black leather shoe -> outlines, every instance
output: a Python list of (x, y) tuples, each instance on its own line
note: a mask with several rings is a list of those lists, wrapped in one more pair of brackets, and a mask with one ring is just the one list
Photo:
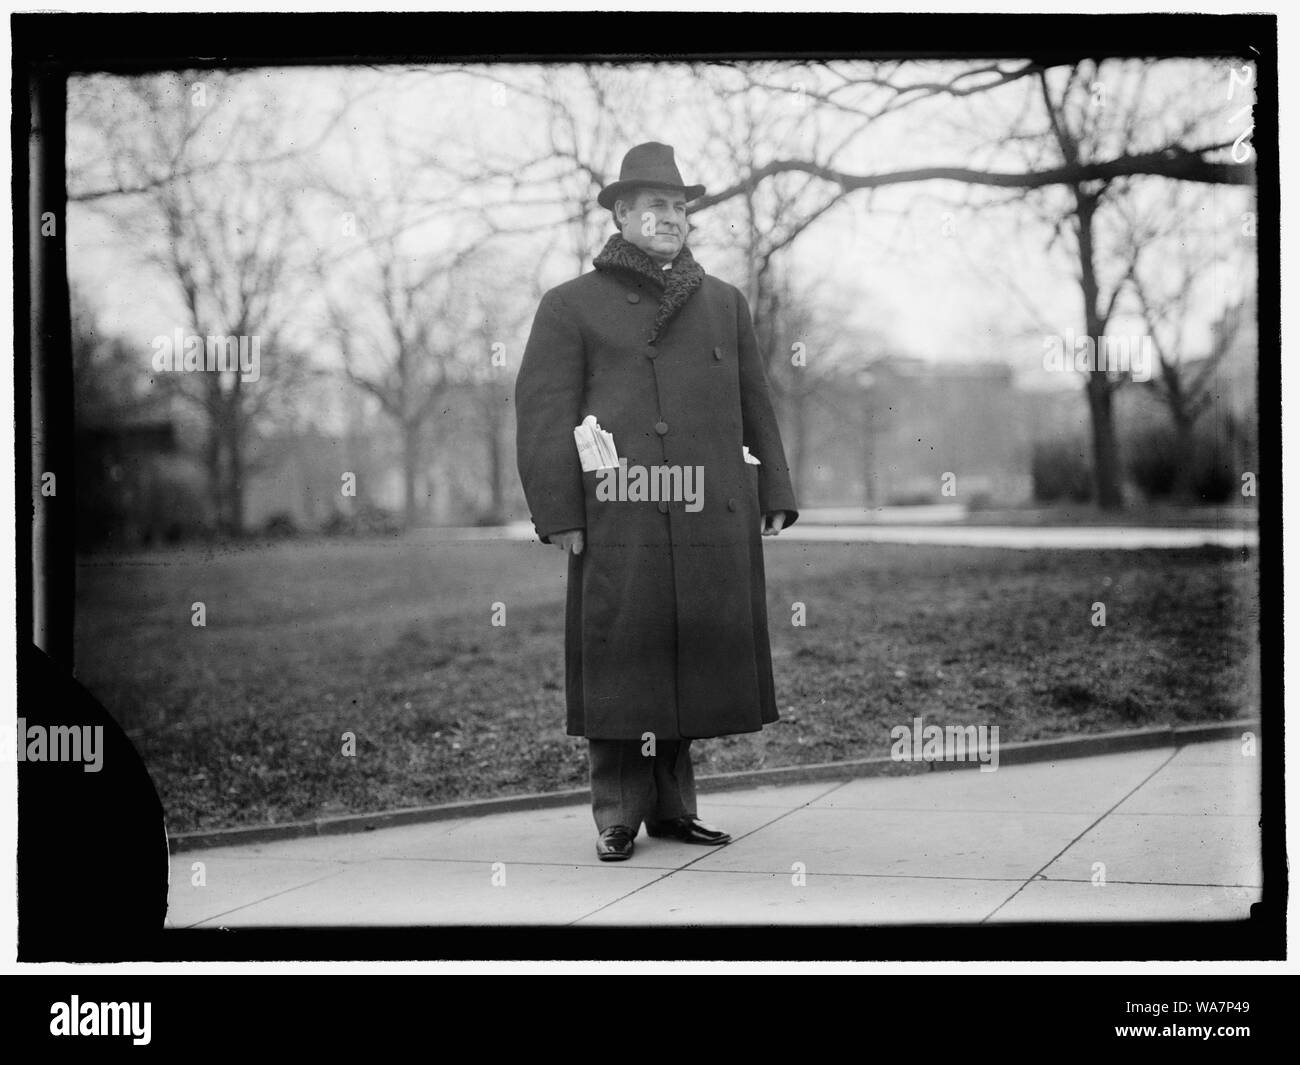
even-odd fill
[(625, 826), (619, 825), (604, 830), (599, 835), (596, 848), (598, 856), (602, 861), (618, 861), (625, 860), (631, 857), (634, 849), (634, 834), (631, 829)]
[(647, 835), (658, 838), (669, 838), (688, 843), (704, 845), (718, 845), (730, 842), (731, 838), (728, 833), (703, 824), (696, 816), (688, 815), (666, 821), (646, 822)]

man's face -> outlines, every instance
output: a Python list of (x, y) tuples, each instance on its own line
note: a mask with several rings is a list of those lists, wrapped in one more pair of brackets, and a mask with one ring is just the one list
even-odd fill
[(684, 190), (638, 189), (630, 201), (620, 200), (616, 206), (616, 215), (624, 239), (639, 247), (658, 263), (669, 263), (675, 258), (683, 246), (688, 230)]

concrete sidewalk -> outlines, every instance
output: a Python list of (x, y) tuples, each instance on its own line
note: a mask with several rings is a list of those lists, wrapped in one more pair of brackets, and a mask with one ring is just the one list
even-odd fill
[(1245, 756), (1239, 740), (1220, 741), (1008, 767), (987, 774), (971, 769), (701, 794), (700, 817), (734, 835), (727, 847), (704, 848), (638, 836), (634, 858), (621, 864), (597, 861), (590, 808), (578, 805), (263, 844), (186, 851), (172, 856), (168, 927), (516, 925), (868, 925), (1034, 921), (1140, 921), (1244, 918), (1261, 893), (1260, 757)]

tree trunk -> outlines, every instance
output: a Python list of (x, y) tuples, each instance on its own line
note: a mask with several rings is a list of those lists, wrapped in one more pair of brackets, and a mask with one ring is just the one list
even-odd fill
[(207, 380), (209, 405), (207, 414), (208, 420), (204, 457), (209, 499), (212, 509), (213, 524), (217, 533), (224, 533), (226, 524), (225, 489), (222, 465), (222, 409), (219, 390), (214, 391), (215, 374)]
[(416, 523), (418, 507), (416, 493), (416, 483), (419, 460), (419, 425), (414, 423), (408, 423), (403, 426), (403, 527), (409, 531)]
[(807, 388), (797, 386), (791, 389), (789, 408), (792, 423), (791, 449), (792, 453), (790, 465), (796, 490), (802, 497), (807, 498), (808, 432), (808, 415), (809, 397)]
[(877, 437), (879, 426), (876, 414), (876, 385), (867, 388), (863, 402), (862, 445), (861, 453), (862, 465), (862, 501), (865, 508), (870, 509), (877, 505), (878, 494), (876, 472)]
[(1192, 479), (1194, 460), (1194, 420), (1181, 410), (1173, 410), (1176, 458), (1174, 481), (1171, 490), (1171, 497), (1177, 502), (1194, 501)]
[[(1097, 502), (1102, 509), (1113, 510), (1123, 507), (1122, 481), (1114, 423), (1112, 398), (1113, 390), (1107, 372), (1095, 366), (1087, 377), (1086, 388), (1092, 425), (1094, 480)], [(1098, 303), (1098, 286), (1095, 267), (1092, 222), (1097, 200), (1075, 186), (1078, 248), (1080, 261), (1086, 335), (1092, 338), (1096, 346), (1095, 353), (1100, 361), (1102, 340), (1107, 324), (1102, 318)]]
[(502, 437), (502, 428), (499, 422), (498, 412), (504, 409), (503, 405), (492, 403), (489, 397), (488, 409), (485, 413), (486, 419), (490, 496), (490, 518), (495, 525), (505, 520), (505, 468)]
[(1087, 383), (1087, 396), (1091, 416), (1094, 474), (1097, 502), (1102, 509), (1120, 509), (1124, 503), (1120, 484), (1119, 457), (1114, 428), (1112, 391), (1105, 375), (1095, 372), (1090, 374)]
[(239, 538), (244, 532), (244, 478), (243, 430), (240, 388), (240, 382), (237, 375), (234, 380), (233, 389), (228, 399), (226, 426), (228, 463), (228, 484), (227, 495), (229, 514), (230, 536)]

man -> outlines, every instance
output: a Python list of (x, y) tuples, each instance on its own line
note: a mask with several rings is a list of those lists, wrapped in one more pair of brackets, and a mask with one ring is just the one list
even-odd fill
[[(587, 737), (598, 856), (607, 861), (628, 859), (643, 820), (649, 835), (706, 845), (727, 843), (729, 835), (698, 820), (689, 745), (693, 739), (753, 732), (777, 720), (766, 613), (761, 535), (775, 535), (798, 518), (788, 468), (746, 302), (737, 288), (703, 272), (686, 246), (686, 203), (704, 194), (703, 186), (684, 184), (671, 147), (650, 141), (628, 151), (617, 180), (600, 191), (598, 203), (612, 212), (617, 229), (594, 261), (594, 270), (545, 293), (537, 312), (515, 386), (519, 472), (538, 536), (568, 553), (565, 659), (568, 734)], [(573, 432), (590, 415), (611, 435), (623, 470), (583, 470)]]

